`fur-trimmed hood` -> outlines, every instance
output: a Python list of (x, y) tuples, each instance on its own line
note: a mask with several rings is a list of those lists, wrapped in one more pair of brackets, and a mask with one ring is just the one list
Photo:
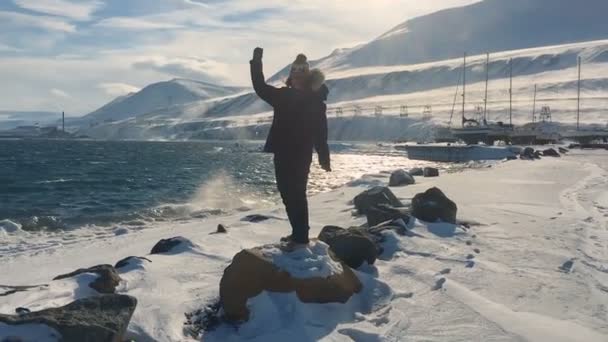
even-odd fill
[(321, 89), (325, 82), (325, 75), (320, 69), (316, 68), (310, 71), (310, 79), (312, 90), (316, 92), (317, 91)]

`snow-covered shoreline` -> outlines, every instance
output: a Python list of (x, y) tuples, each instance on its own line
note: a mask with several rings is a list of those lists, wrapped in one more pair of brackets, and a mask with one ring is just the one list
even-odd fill
[[(372, 267), (366, 266), (358, 272), (365, 285), (374, 284), (383, 290), (376, 294), (382, 305), (361, 311), (370, 292), (365, 291), (347, 303), (345, 316), (338, 319), (311, 318), (324, 312), (335, 316), (336, 305), (300, 304), (289, 295), (277, 295), (269, 299), (259, 298), (252, 302), (253, 308), (272, 312), (281, 317), (259, 316), (239, 332), (219, 332), (205, 337), (205, 341), (250, 339), (260, 341), (284, 340), (371, 341), (605, 341), (608, 337), (608, 200), (607, 192), (608, 162), (605, 151), (573, 151), (569, 156), (531, 161), (513, 161), (482, 169), (472, 169), (435, 178), (418, 178), (415, 185), (392, 189), (398, 197), (407, 200), (433, 186), (440, 187), (459, 207), (458, 217), (470, 226), (457, 228), (417, 222), (412, 225), (415, 235), (410, 237), (396, 236), (390, 240), (390, 252)], [(169, 225), (110, 237), (80, 241), (3, 257), (0, 266), (0, 285), (50, 284), (45, 290), (20, 292), (0, 298), (0, 313), (13, 314), (16, 307), (27, 307), (33, 311), (67, 304), (77, 298), (91, 294), (77, 289), (77, 284), (69, 280), (50, 281), (53, 277), (79, 268), (114, 263), (128, 256), (145, 256), (152, 261), (119, 273), (123, 280), (116, 292), (135, 296), (139, 302), (129, 328), (129, 335), (138, 341), (184, 341), (184, 314), (200, 309), (216, 300), (223, 271), (234, 255), (242, 249), (275, 242), (289, 230), (285, 219), (273, 219), (259, 223), (240, 221), (248, 212), (232, 216), (213, 218), (203, 221), (176, 222)], [(346, 227), (362, 225), (366, 219), (353, 216), (350, 202), (364, 187), (345, 187), (311, 198), (311, 235), (316, 236), (324, 225)], [(184, 236), (195, 244), (192, 249), (176, 255), (147, 255), (157, 241), (174, 236)], [(278, 206), (253, 213), (285, 218), (284, 210)], [(211, 234), (220, 222), (228, 227), (228, 234)], [(285, 313), (285, 304), (292, 308)]]

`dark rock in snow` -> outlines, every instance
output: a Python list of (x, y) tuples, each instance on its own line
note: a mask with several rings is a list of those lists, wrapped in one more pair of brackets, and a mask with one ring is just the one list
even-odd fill
[(372, 237), (361, 228), (353, 228), (345, 229), (333, 226), (327, 226), (323, 228), (318, 237), (322, 241), (328, 244), (338, 259), (342, 261), (352, 268), (358, 268), (366, 261), (369, 265), (373, 264), (380, 253), (380, 250)]
[(425, 167), (423, 173), (424, 171), (424, 177), (438, 177), (439, 175), (439, 170), (436, 168), (429, 167)]
[(414, 168), (410, 170), (409, 173), (412, 176), (423, 176), (424, 174), (424, 172), (422, 168)]
[(150, 254), (158, 254), (176, 252), (180, 252), (176, 250), (178, 246), (187, 247), (192, 247), (193, 243), (189, 240), (183, 237), (172, 237), (174, 238), (164, 239), (160, 240), (151, 250)]
[(534, 159), (541, 159), (542, 155), (541, 151), (535, 151), (534, 154)]
[(143, 261), (151, 262), (152, 261), (144, 257), (130, 256), (129, 256), (117, 262), (114, 267), (116, 269), (120, 269), (126, 267), (130, 265), (139, 264), (143, 263)]
[(439, 189), (434, 187), (426, 191), (426, 192), (415, 195), (412, 201), (412, 215), (417, 218), (424, 221), (433, 223), (439, 221), (456, 224), (457, 205), (451, 200)]
[(241, 221), (244, 221), (253, 223), (257, 223), (265, 221), (270, 219), (270, 217), (258, 214), (251, 214), (253, 215), (249, 215), (241, 219)]
[(560, 153), (564, 154), (569, 152), (569, 150), (565, 148), (561, 147), (558, 148), (558, 149)]
[(411, 185), (411, 184), (415, 184), (415, 179), (407, 171), (403, 170), (396, 170), (391, 174), (389, 182), (389, 186), (393, 187)]
[(378, 225), (384, 222), (391, 221), (399, 219), (403, 219), (405, 223), (409, 223), (409, 210), (401, 208), (396, 208), (383, 204), (377, 206), (369, 208), (366, 214), (368, 226), (371, 227)]
[(31, 310), (27, 308), (19, 307), (20, 308), (16, 308), (15, 311), (17, 315), (22, 315), (27, 314), (31, 312)]
[(547, 149), (545, 149), (542, 153), (543, 156), (560, 157), (561, 157), (560, 153), (558, 153), (555, 149), (551, 148)]
[(218, 224), (217, 228), (216, 233), (227, 233), (227, 231), (226, 227), (222, 224)]
[[(130, 296), (110, 294), (81, 299), (62, 307), (47, 309), (41, 311), (24, 313), (18, 316), (13, 316), (0, 314), (0, 322), (14, 326), (27, 324), (46, 325), (61, 335), (56, 338), (62, 341), (105, 342), (117, 342), (124, 341), (124, 336), (130, 320), (138, 301)], [(25, 337), (15, 336), (16, 341), (28, 341)]]
[(394, 207), (402, 207), (403, 205), (399, 200), (392, 192), (388, 187), (382, 187), (378, 186), (365, 191), (358, 195), (354, 199), (354, 204), (356, 208), (360, 214), (366, 215), (369, 209), (384, 204)]
[(81, 274), (88, 273), (93, 273), (98, 275), (97, 279), (90, 283), (89, 287), (95, 290), (100, 293), (109, 294), (114, 294), (116, 288), (122, 280), (116, 271), (116, 269), (110, 265), (98, 265), (92, 267), (83, 269), (79, 269), (75, 271), (70, 273), (57, 276), (52, 280), (59, 280), (74, 277)]
[(535, 159), (534, 158), (535, 152), (533, 148), (531, 147), (528, 147), (524, 148), (520, 155), (520, 159), (525, 160)]

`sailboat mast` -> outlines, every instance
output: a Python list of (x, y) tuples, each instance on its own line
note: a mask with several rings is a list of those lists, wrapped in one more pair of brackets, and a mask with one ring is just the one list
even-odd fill
[(578, 86), (577, 105), (577, 130), (579, 130), (580, 126), (580, 103), (581, 83), (581, 58), (579, 55), (578, 60)]
[(464, 57), (463, 68), (463, 90), (462, 113), (462, 123), (464, 127), (465, 117), (465, 112), (466, 92), (466, 59), (467, 55), (465, 51)]
[(537, 86), (535, 83), (534, 90), (534, 97), (533, 104), (532, 119), (533, 124), (535, 121), (535, 112), (536, 104), (537, 90)]
[(509, 122), (512, 128), (512, 93), (513, 93), (512, 89), (512, 85), (513, 67), (513, 61), (511, 57), (509, 64), (510, 64), (510, 84), (509, 93), (510, 97), (509, 106)]
[(484, 125), (487, 121), (487, 112), (488, 92), (489, 72), (489, 53), (487, 54), (486, 65), (486, 75), (485, 88), (484, 107), (484, 115), (483, 117)]

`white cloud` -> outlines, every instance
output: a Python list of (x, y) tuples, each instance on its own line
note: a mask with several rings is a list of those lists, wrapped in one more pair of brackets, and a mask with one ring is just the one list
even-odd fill
[[(289, 1), (279, 0), (105, 0), (105, 5), (116, 17), (100, 17), (91, 25), (84, 25), (72, 19), (84, 20), (104, 13), (95, 11), (93, 4), (101, 2), (90, 0), (13, 0), (25, 8), (58, 16), (36, 15), (0, 11), (0, 33), (7, 28), (21, 37), (28, 36), (17, 41), (0, 36), (0, 43), (8, 46), (0, 50), (0, 94), (4, 94), (2, 106), (21, 110), (54, 109), (61, 95), (49, 93), (49, 88), (59, 90), (72, 97), (64, 105), (67, 112), (85, 114), (115, 97), (138, 89), (133, 85), (142, 86), (171, 78), (179, 77), (241, 85), (249, 85), (248, 61), (255, 46), (265, 47), (265, 71), (268, 77), (290, 62), (298, 52), (304, 52), (312, 59), (323, 57), (338, 47), (350, 46), (352, 42), (369, 41), (409, 18), (449, 6), (469, 4), (478, 0), (437, 0), (429, 1), (399, 0), (293, 0)], [(48, 31), (43, 34), (28, 32), (27, 28), (38, 28)], [(58, 3), (75, 5), (64, 11)], [(6, 53), (13, 45), (23, 51)]]
[(15, 4), (22, 8), (37, 12), (69, 18), (76, 20), (85, 21), (89, 20), (92, 14), (103, 5), (103, 2), (98, 0), (80, 0), (77, 2), (62, 0), (13, 0)]
[(46, 16), (39, 16), (23, 14), (15, 12), (4, 11), (0, 11), (0, 27), (9, 27), (14, 28), (33, 27), (40, 28), (51, 31), (71, 32), (75, 32), (76, 27), (73, 25), (63, 20)]
[(94, 26), (99, 27), (112, 28), (132, 30), (146, 30), (169, 29), (175, 29), (184, 28), (184, 26), (177, 23), (166, 22), (162, 22), (150, 20), (143, 18), (121, 17), (114, 17), (105, 19), (95, 24)]
[(173, 77), (179, 77), (218, 83), (223, 83), (229, 78), (230, 68), (228, 65), (211, 60), (194, 57), (178, 57), (170, 58), (159, 56), (155, 57), (149, 57), (133, 64), (134, 68), (139, 69), (144, 69), (154, 70), (158, 72), (166, 74)]
[(50, 92), (52, 95), (57, 97), (67, 99), (72, 97), (66, 92), (60, 89), (54, 88), (53, 87), (50, 91)]
[(103, 90), (107, 94), (113, 96), (119, 96), (126, 95), (130, 93), (139, 92), (140, 88), (129, 84), (117, 82), (110, 82), (106, 83), (102, 83), (98, 85), (98, 88)]

